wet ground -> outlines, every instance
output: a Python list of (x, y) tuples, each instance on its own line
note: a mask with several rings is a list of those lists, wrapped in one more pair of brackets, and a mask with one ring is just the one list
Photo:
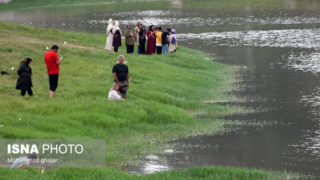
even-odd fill
[(318, 10), (320, 6), (320, 2), (316, 1), (283, 0), (276, 1), (252, 1), (244, 3), (233, 1), (220, 3), (207, 1), (177, 1), (152, 4), (156, 2), (126, 4), (125, 6), (115, 3), (84, 6), (37, 9), (22, 11), (0, 13), (0, 19), (13, 22), (44, 27), (94, 33), (104, 33), (109, 17), (119, 21), (123, 30), (126, 23), (134, 24), (138, 19), (147, 25), (153, 24), (157, 26), (176, 28), (178, 44), (203, 51), (214, 57), (220, 62), (231, 65), (247, 66), (246, 70), (239, 72), (239, 77), (244, 80), (237, 85), (240, 90), (231, 93), (245, 100), (245, 102), (231, 103), (225, 103), (260, 110), (255, 113), (225, 117), (226, 121), (230, 122), (237, 120), (246, 124), (241, 126), (228, 125), (226, 133), (218, 135), (195, 137), (171, 141), (176, 147), (161, 153), (144, 157), (138, 166), (128, 166), (127, 171), (139, 174), (178, 168), (208, 165), (216, 165), (284, 170), (314, 174), (318, 174), (320, 151), (320, 89), (319, 82), (320, 62), (320, 14)]

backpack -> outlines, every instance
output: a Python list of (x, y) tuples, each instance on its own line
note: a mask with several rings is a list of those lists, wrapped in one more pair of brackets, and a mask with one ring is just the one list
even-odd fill
[(172, 44), (175, 44), (176, 42), (176, 38), (173, 37), (171, 41)]

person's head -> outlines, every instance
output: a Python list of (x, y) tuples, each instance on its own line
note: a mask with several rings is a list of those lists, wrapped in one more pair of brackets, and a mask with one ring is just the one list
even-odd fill
[(143, 24), (141, 22), (139, 25), (140, 30), (141, 29), (143, 28)]
[(118, 58), (119, 64), (122, 65), (124, 60), (124, 56), (123, 55), (119, 55)]
[(157, 26), (155, 30), (158, 31), (159, 30), (159, 26), (158, 28)]
[(57, 52), (59, 48), (57, 45), (53, 45), (51, 48), (52, 51)]
[(159, 29), (157, 30), (162, 31), (162, 27), (161, 26), (157, 28)]
[(170, 30), (172, 29), (168, 28), (166, 30), (168, 33), (172, 31)]
[(108, 22), (108, 23), (112, 25), (113, 23), (113, 21), (111, 17)]
[(36, 154), (29, 154), (27, 157), (28, 159), (33, 160), (37, 159), (37, 158)]
[(138, 21), (136, 24), (137, 27), (140, 27), (141, 21)]
[(23, 61), (25, 64), (29, 66), (32, 60), (31, 58), (25, 58)]
[(171, 32), (171, 34), (175, 34), (176, 31), (174, 30), (176, 29), (172, 29)]
[(149, 30), (152, 31), (154, 30), (154, 25), (150, 25), (152, 26), (149, 26)]
[(118, 26), (119, 28), (119, 21), (115, 21), (115, 26)]
[(114, 84), (113, 90), (114, 89), (116, 91), (120, 90), (119, 89), (119, 85), (118, 84)]
[(131, 25), (129, 24), (128, 23), (126, 27), (128, 28), (126, 29), (131, 29)]

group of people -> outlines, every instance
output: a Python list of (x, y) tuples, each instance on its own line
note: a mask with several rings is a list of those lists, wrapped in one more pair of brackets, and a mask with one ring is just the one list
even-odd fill
[[(118, 59), (118, 63), (113, 67), (112, 72), (114, 80), (113, 86), (110, 90), (108, 97), (109, 100), (121, 100), (126, 99), (126, 92), (129, 88), (129, 70), (128, 66), (124, 62), (124, 56), (119, 54)], [(58, 86), (59, 73), (60, 69), (60, 65), (63, 57), (59, 58), (57, 53), (59, 48), (57, 45), (52, 45), (51, 50), (45, 53), (44, 58), (47, 68), (47, 73), (49, 77), (49, 92), (50, 98), (54, 98), (53, 97)], [(21, 62), (17, 72), (19, 77), (16, 84), (16, 89), (21, 90), (21, 96), (25, 96), (26, 92), (28, 92), (29, 96), (34, 96), (31, 87), (33, 86), (31, 79), (32, 74), (32, 70), (30, 66), (32, 59), (30, 58), (26, 58)]]
[[(138, 21), (134, 30), (131, 29), (131, 25), (127, 24), (124, 34), (125, 38), (125, 44), (127, 48), (127, 54), (134, 53), (134, 49), (135, 43), (137, 46), (137, 54), (145, 54), (150, 55), (156, 53), (159, 55), (164, 54), (171, 52), (175, 52), (178, 46), (177, 42), (176, 33), (175, 29), (166, 28), (163, 32), (162, 27), (155, 27), (154, 25), (150, 25), (148, 31), (146, 28), (140, 21)], [(121, 37), (122, 35), (121, 30), (119, 27), (119, 21), (115, 21), (113, 25), (113, 19), (109, 19), (108, 23), (110, 23), (106, 29), (107, 39), (106, 43), (105, 50), (112, 52), (112, 49), (114, 49), (114, 52), (118, 52), (118, 49), (121, 45)]]

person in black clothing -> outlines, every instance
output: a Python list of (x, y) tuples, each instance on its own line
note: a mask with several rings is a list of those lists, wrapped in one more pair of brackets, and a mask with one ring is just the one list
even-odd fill
[(31, 77), (32, 73), (32, 68), (31, 70), (30, 66), (29, 66), (32, 60), (31, 58), (25, 58), (20, 64), (19, 68), (17, 72), (19, 76), (18, 81), (17, 79), (16, 89), (21, 90), (21, 96), (24, 96), (26, 93), (27, 90), (29, 96), (32, 96), (33, 94), (33, 93), (31, 89), (32, 85)]
[(119, 55), (118, 58), (119, 63), (115, 65), (114, 66), (112, 71), (114, 79), (114, 83), (119, 85), (119, 90), (121, 95), (123, 99), (126, 99), (126, 93), (129, 88), (129, 70), (128, 66), (124, 64), (124, 57), (123, 55)]
[(145, 46), (146, 40), (146, 31), (145, 27), (141, 24), (140, 25), (139, 40), (139, 54), (146, 54)]
[(169, 28), (167, 29), (165, 30), (167, 31), (163, 31), (162, 34), (161, 38), (162, 40), (162, 54), (166, 54), (169, 53), (169, 47), (168, 49), (169, 41), (168, 39), (171, 31), (171, 29)]

